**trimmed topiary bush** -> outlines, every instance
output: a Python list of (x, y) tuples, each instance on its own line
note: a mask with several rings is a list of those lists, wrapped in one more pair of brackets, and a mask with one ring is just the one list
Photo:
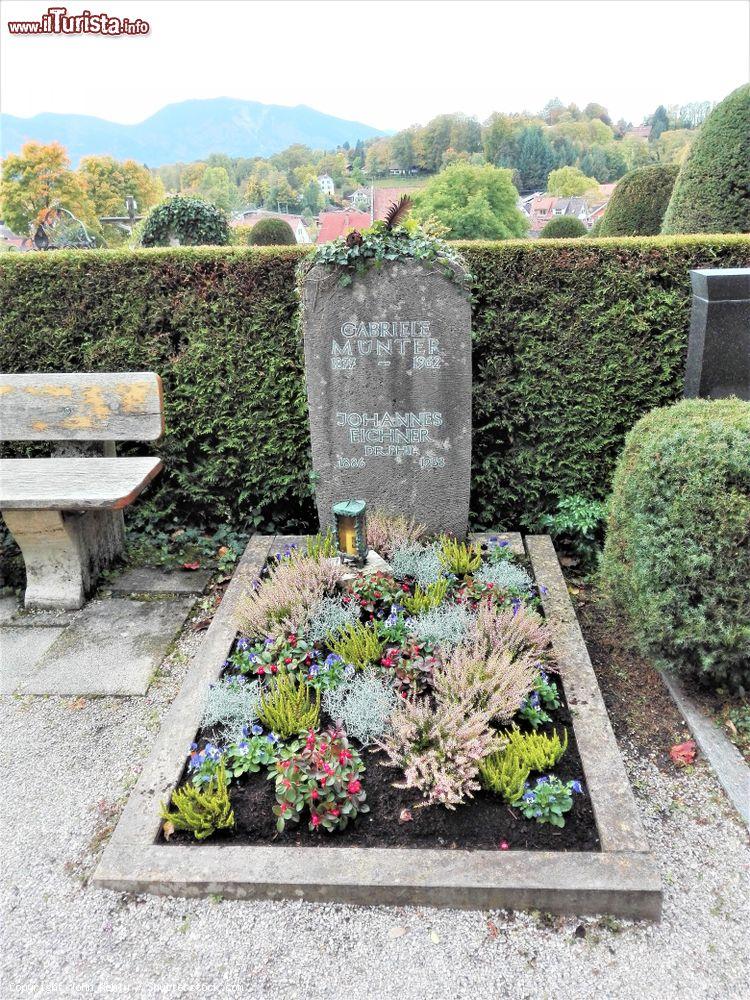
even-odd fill
[(631, 170), (617, 185), (597, 230), (597, 236), (643, 236), (659, 234), (679, 169), (677, 165), (651, 164)]
[(549, 221), (540, 232), (540, 238), (577, 238), (587, 235), (588, 231), (582, 221), (576, 217), (572, 216), (557, 216)]
[(690, 400), (646, 414), (629, 434), (614, 477), (607, 534), (601, 570), (603, 581), (614, 603), (624, 610), (640, 649), (658, 664), (714, 685), (750, 690), (750, 404), (734, 399), (710, 401)]
[(180, 245), (212, 245), (225, 246), (229, 241), (229, 228), (226, 216), (220, 209), (197, 198), (176, 195), (156, 206), (145, 220), (141, 235), (141, 241), (144, 247), (169, 246), (173, 240), (178, 240)]
[(248, 244), (257, 246), (294, 245), (296, 240), (293, 230), (285, 220), (270, 217), (261, 219), (251, 228), (248, 238)]
[(704, 123), (679, 172), (665, 217), (662, 232), (666, 234), (685, 233), (729, 233), (750, 231), (750, 156), (748, 152), (748, 138), (750, 134), (750, 85), (746, 84), (734, 91), (715, 108)]

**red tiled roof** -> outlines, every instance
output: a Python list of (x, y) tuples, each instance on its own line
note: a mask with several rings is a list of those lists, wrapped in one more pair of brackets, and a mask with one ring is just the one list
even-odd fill
[(351, 211), (335, 212), (320, 212), (319, 219), (320, 228), (316, 240), (318, 244), (332, 241), (343, 235), (351, 229), (360, 229), (369, 227), (371, 223), (370, 212)]

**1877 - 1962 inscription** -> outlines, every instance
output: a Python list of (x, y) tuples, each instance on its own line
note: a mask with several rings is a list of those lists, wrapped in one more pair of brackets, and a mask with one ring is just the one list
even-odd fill
[(447, 530), (462, 536), (467, 530), (471, 447), (471, 358), (470, 309), (467, 294), (457, 283), (413, 260), (371, 270), (343, 288), (335, 272), (319, 266), (309, 272), (303, 293), (303, 319), (313, 461), (320, 524), (329, 524), (331, 504), (348, 498), (365, 499), (370, 507), (408, 513), (434, 530)]

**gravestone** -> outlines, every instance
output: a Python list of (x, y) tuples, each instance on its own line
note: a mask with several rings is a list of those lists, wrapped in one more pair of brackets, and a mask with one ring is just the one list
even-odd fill
[(306, 372), (317, 505), (321, 527), (331, 524), (331, 505), (346, 499), (365, 500), (369, 509), (409, 515), (435, 532), (451, 532), (463, 538), (468, 526), (471, 456), (471, 312), (468, 291), (458, 282), (418, 261), (406, 260), (367, 270), (348, 286), (341, 286), (341, 269), (317, 264), (306, 275), (303, 292), (303, 322)]
[(685, 397), (723, 398), (734, 395), (743, 400), (750, 401), (750, 269), (700, 269), (690, 271), (693, 293), (692, 310), (685, 378)]

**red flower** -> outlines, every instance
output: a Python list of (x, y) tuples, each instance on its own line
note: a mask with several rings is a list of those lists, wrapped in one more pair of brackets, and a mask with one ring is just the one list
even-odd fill
[(319, 794), (317, 790), (313, 789), (311, 793), (311, 796), (312, 800), (316, 800), (319, 798)]
[(313, 814), (311, 820), (313, 827), (316, 828), (319, 826), (320, 822), (320, 817), (317, 815)]
[(284, 661), (285, 664), (290, 664), (293, 662), (291, 657), (287, 657)]
[(275, 675), (278, 671), (278, 666), (275, 664), (271, 664), (270, 667), (270, 672)]
[(381, 592), (377, 591), (375, 591), (374, 593), (374, 597), (379, 600), (382, 596)]
[(263, 675), (265, 674), (265, 668), (262, 666), (258, 668), (257, 673), (262, 676)]
[(350, 794), (357, 794), (361, 789), (361, 782), (358, 780), (353, 780), (348, 783), (347, 790)]
[(283, 814), (287, 809), (289, 804), (285, 802), (280, 803), (280, 812)]
[(283, 780), (282, 778), (282, 785), (287, 789), (291, 788), (291, 782), (288, 778), (284, 778)]
[(297, 639), (295, 635), (291, 634), (289, 637), (288, 641), (290, 646), (294, 647), (297, 643)]
[(340, 815), (340, 810), (337, 808), (333, 808), (329, 811), (331, 815), (337, 817)]

